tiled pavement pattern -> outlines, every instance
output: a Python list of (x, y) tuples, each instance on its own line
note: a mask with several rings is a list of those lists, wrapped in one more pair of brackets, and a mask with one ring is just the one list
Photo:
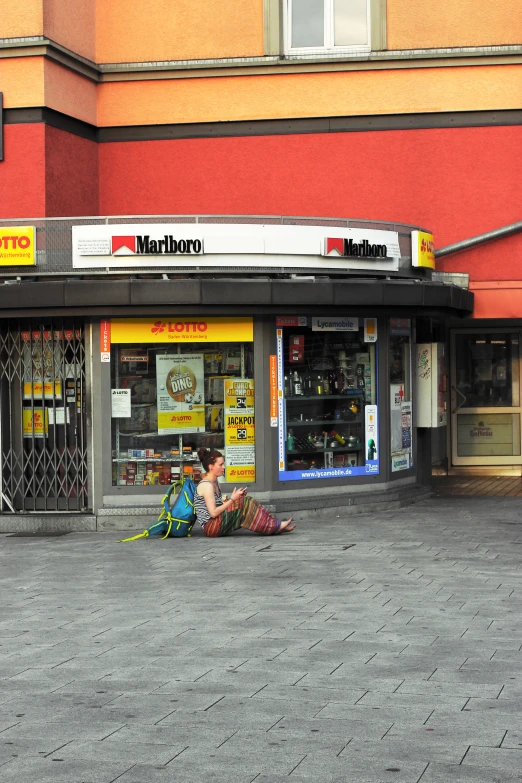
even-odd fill
[(190, 539), (117, 544), (114, 534), (77, 533), (49, 539), (0, 537), (1, 616), (0, 631), (0, 780), (4, 783), (210, 783), (280, 783), (346, 783), (509, 783), (522, 780), (522, 503), (514, 498), (441, 498), (376, 517), (360, 516), (325, 524), (301, 523), (296, 533), (269, 539), (241, 533), (227, 539), (206, 540), (199, 533)]

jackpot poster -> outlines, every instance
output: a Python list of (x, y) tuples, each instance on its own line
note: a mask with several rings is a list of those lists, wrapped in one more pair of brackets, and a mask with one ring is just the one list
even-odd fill
[(241, 484), (255, 481), (255, 426), (254, 403), (254, 379), (224, 379), (224, 408), (226, 481), (233, 483), (237, 482)]

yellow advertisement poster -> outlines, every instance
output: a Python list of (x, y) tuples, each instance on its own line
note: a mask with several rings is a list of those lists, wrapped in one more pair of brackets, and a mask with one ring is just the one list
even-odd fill
[(111, 343), (178, 343), (253, 342), (253, 317), (227, 318), (220, 317), (200, 318), (193, 317), (170, 320), (161, 318), (147, 318), (111, 319)]
[(0, 266), (8, 266), (35, 265), (35, 228), (32, 226), (19, 226), (15, 227), (4, 227), (0, 228)]
[(177, 434), (205, 432), (205, 415), (204, 372), (203, 355), (164, 354), (156, 356), (158, 434)]
[(47, 409), (39, 409), (23, 408), (23, 437), (28, 438), (32, 437), (37, 438), (43, 438), (48, 436), (48, 413)]
[(434, 238), (431, 233), (419, 231), (412, 231), (412, 266), (417, 267), (421, 267), (435, 269)]
[(224, 384), (224, 390), (225, 398), (224, 402), (225, 410), (231, 413), (250, 412), (254, 411), (254, 379), (225, 379)]
[(224, 410), (226, 481), (240, 486), (255, 481), (255, 424), (254, 379), (244, 379), (230, 378), (224, 380)]
[(47, 381), (43, 384), (41, 381), (33, 383), (24, 382), (24, 399), (27, 400), (33, 398), (42, 398), (42, 394), (45, 399), (54, 399), (52, 398), (61, 399), (62, 397), (62, 385), (60, 380), (54, 381), (54, 393), (53, 390), (53, 381)]

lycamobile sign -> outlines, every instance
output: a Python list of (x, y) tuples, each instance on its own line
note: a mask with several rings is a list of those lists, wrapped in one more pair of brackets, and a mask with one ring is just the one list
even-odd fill
[(312, 318), (312, 331), (358, 331), (359, 327), (359, 319), (357, 318), (346, 317), (332, 318), (319, 317), (317, 318)]

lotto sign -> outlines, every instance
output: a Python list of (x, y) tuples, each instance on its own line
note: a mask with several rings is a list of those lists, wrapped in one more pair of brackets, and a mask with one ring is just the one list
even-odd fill
[(417, 231), (412, 231), (412, 266), (417, 267), (421, 267), (435, 269), (434, 240), (433, 235), (427, 232)]
[(225, 446), (246, 445), (253, 445), (255, 442), (255, 418), (253, 414), (227, 414), (225, 418)]
[(22, 227), (0, 228), (0, 266), (10, 266), (35, 265), (35, 228), (32, 226), (24, 226)]
[(245, 446), (233, 446), (226, 449), (226, 482), (239, 485), (240, 486), (245, 483), (251, 483), (255, 481), (255, 447), (247, 445)]
[(39, 409), (23, 408), (23, 438), (43, 438), (48, 436), (48, 413), (47, 409)]

